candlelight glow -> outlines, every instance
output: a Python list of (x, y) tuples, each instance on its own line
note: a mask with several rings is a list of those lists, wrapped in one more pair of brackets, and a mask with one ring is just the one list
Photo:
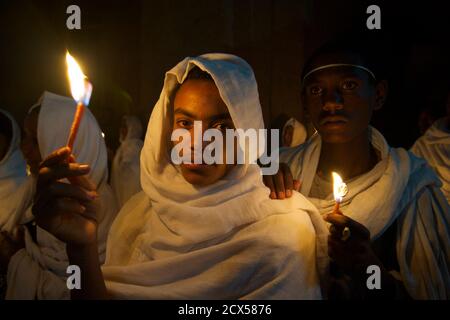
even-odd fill
[(342, 198), (346, 195), (348, 191), (347, 186), (343, 181), (339, 174), (332, 172), (333, 180), (333, 190), (335, 201), (339, 203), (342, 202)]
[(89, 103), (90, 98), (92, 91), (92, 85), (87, 81), (87, 77), (83, 73), (80, 67), (74, 58), (67, 51), (66, 55), (66, 59), (69, 81), (70, 81), (71, 91), (74, 100), (78, 103), (82, 102), (86, 107)]

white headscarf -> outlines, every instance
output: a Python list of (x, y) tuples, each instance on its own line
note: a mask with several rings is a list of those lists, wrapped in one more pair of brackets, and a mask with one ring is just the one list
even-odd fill
[[(65, 248), (65, 244), (43, 229), (37, 227), (37, 244), (32, 240), (30, 234), (26, 231), (25, 236), (26, 248), (19, 251), (12, 258), (8, 268), (8, 282), (7, 299), (61, 299), (70, 297), (65, 281), (68, 262)], [(115, 199), (111, 190), (107, 183), (107, 155), (105, 142), (101, 134), (101, 130), (94, 116), (89, 109), (86, 109), (81, 122), (73, 150), (77, 162), (91, 165), (91, 170), (88, 176), (96, 185), (101, 201), (101, 208), (98, 219), (99, 223), (98, 236), (99, 253), (100, 261), (104, 261), (107, 234), (117, 211)], [(30, 111), (40, 105), (37, 132), (38, 143), (42, 159), (44, 159), (54, 151), (66, 145), (76, 108), (75, 100), (45, 91), (39, 101)]]
[[(439, 189), (440, 183), (436, 176), (423, 160), (400, 148), (391, 148), (377, 129), (370, 127), (372, 146), (381, 154), (381, 161), (370, 171), (347, 183), (348, 191), (341, 205), (342, 213), (364, 225), (370, 232), (372, 240), (377, 239), (394, 221), (398, 221), (396, 250), (402, 280), (409, 294), (416, 299), (449, 299), (450, 292), (450, 208)], [(289, 164), (294, 178), (302, 180), (301, 193), (309, 196), (320, 157), (321, 147), (321, 136), (316, 133), (305, 144), (298, 147), (281, 150), (280, 161)], [(309, 198), (323, 215), (332, 212), (335, 201), (331, 193), (326, 199)]]
[(7, 112), (0, 109), (0, 112), (6, 116), (10, 121), (12, 128), (12, 138), (8, 149), (3, 159), (0, 159), (0, 230), (12, 232), (26, 206), (30, 201), (32, 194), (32, 181), (27, 177), (26, 170), (26, 163), (20, 149), (20, 128), (12, 116)]
[(121, 144), (116, 153), (113, 161), (111, 173), (111, 185), (116, 196), (119, 207), (120, 209), (130, 197), (142, 190), (140, 182), (140, 153), (143, 146), (143, 141), (141, 140), (142, 132), (142, 125), (139, 119), (134, 116), (124, 116), (124, 120), (127, 128), (127, 134), (125, 138), (121, 138)]
[[(54, 151), (66, 145), (72, 123), (76, 109), (76, 103), (73, 99), (48, 92), (45, 92), (36, 105), (40, 107), (38, 123), (37, 135), (41, 158), (44, 159)], [(94, 116), (87, 107), (82, 119), (73, 149), (73, 153), (78, 163), (86, 163), (91, 166), (91, 170), (88, 177), (98, 186), (106, 182), (108, 177), (107, 162), (107, 152), (105, 142), (100, 128)], [(31, 110), (35, 108), (34, 105)]]
[(418, 139), (411, 149), (412, 152), (418, 156), (424, 158), (435, 171), (439, 177), (442, 183), (441, 189), (450, 204), (450, 133), (447, 127), (448, 118), (443, 118), (436, 121), (426, 132), (423, 136)]
[(287, 201), (273, 201), (269, 199), (269, 190), (263, 185), (260, 170), (256, 165), (242, 165), (234, 169), (223, 179), (211, 185), (199, 188), (188, 183), (181, 174), (178, 168), (171, 163), (169, 150), (174, 93), (195, 65), (211, 75), (228, 109), (236, 128), (264, 128), (256, 83), (251, 67), (243, 60), (230, 54), (206, 54), (195, 58), (187, 57), (166, 74), (163, 90), (150, 118), (143, 150), (141, 154), (141, 183), (144, 191), (132, 198), (122, 209), (113, 225), (108, 239), (107, 258), (103, 271), (109, 293), (115, 298), (175, 299), (179, 298), (198, 299), (219, 299), (256, 298), (290, 299), (301, 298), (310, 299), (321, 298), (315, 260), (315, 238), (312, 225), (306, 212), (317, 212), (299, 193)]
[(305, 142), (307, 135), (306, 129), (303, 124), (298, 121), (294, 118), (290, 118), (283, 127), (282, 133), (282, 137), (284, 137), (284, 135), (285, 131), (288, 126), (292, 126), (293, 128), (292, 139), (291, 143), (289, 147), (294, 147), (299, 145)]

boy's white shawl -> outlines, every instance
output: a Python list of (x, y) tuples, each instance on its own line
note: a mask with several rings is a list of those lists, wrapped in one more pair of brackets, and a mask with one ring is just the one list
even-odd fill
[[(440, 183), (433, 171), (420, 159), (403, 149), (389, 147), (383, 136), (375, 128), (371, 128), (371, 140), (374, 147), (381, 155), (381, 161), (369, 172), (348, 183), (349, 193), (345, 196), (341, 207), (344, 214), (364, 225), (370, 231), (372, 239), (377, 239), (396, 219), (398, 223), (396, 249), (400, 270), (401, 278), (408, 292), (414, 299), (450, 299), (450, 208), (439, 188)], [(279, 160), (289, 164), (294, 177), (302, 180), (301, 193), (308, 196), (316, 172), (321, 150), (321, 138), (317, 133), (301, 147), (284, 149)], [(332, 194), (325, 200), (309, 198), (323, 214), (333, 211), (334, 200)]]

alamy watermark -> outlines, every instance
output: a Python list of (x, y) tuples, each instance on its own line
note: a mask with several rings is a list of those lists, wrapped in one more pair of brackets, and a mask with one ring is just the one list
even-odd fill
[(79, 6), (77, 5), (71, 5), (67, 7), (66, 12), (66, 13), (71, 15), (66, 19), (66, 27), (70, 30), (80, 30), (81, 28), (81, 10)]
[[(240, 129), (225, 129), (225, 136), (222, 131), (212, 128), (202, 131), (202, 121), (194, 121), (193, 137), (187, 129), (178, 128), (173, 131), (171, 137), (171, 141), (177, 142), (171, 150), (171, 159), (174, 164), (205, 164), (209, 165), (216, 164), (255, 164), (259, 161), (263, 175), (272, 175), (278, 173), (279, 163), (279, 129), (255, 129), (251, 128), (246, 130)], [(268, 154), (267, 142), (270, 134), (270, 138), (271, 152)]]
[(366, 13), (371, 15), (366, 19), (366, 25), (369, 30), (380, 29), (381, 29), (381, 10), (379, 6), (375, 5), (371, 5), (367, 7)]
[(69, 275), (66, 281), (66, 285), (69, 290), (77, 289), (80, 290), (81, 288), (81, 270), (79, 266), (77, 265), (69, 265), (66, 270), (66, 273), (69, 274)]
[[(66, 270), (66, 273), (69, 275), (66, 281), (66, 285), (69, 290), (73, 290), (76, 289), (81, 290), (81, 268), (77, 265), (69, 265)], [(371, 265), (367, 267), (366, 272), (369, 276), (366, 281), (366, 285), (369, 290), (376, 290), (374, 289), (381, 290), (381, 270), (379, 266), (375, 265)]]
[(366, 285), (369, 290), (373, 290), (375, 289), (380, 290), (381, 288), (381, 270), (379, 266), (375, 265), (369, 265), (366, 270), (366, 273), (371, 275), (367, 278)]

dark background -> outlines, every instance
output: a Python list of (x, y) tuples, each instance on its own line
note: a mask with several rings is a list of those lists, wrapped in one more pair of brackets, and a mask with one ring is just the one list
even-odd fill
[[(385, 135), (391, 145), (409, 147), (417, 137), (417, 116), (430, 96), (441, 90), (449, 75), (449, 34), (450, 12), (445, 5), (446, 1), (430, 1), (410, 2), (394, 1), (266, 0), (162, 0), (158, 1), (126, 0), (94, 1), (0, 0), (0, 107), (10, 111), (20, 123), (28, 109), (39, 97), (44, 90), (70, 96), (64, 57), (67, 48), (77, 59), (94, 86), (90, 107), (96, 115), (110, 146), (116, 147), (121, 115), (127, 113), (138, 114), (146, 126), (152, 108), (159, 96), (165, 72), (186, 56), (219, 51), (237, 54), (245, 59), (253, 66), (258, 82), (265, 121), (267, 126), (282, 113), (287, 113), (305, 121), (299, 98), (299, 79), (302, 65), (308, 55), (322, 43), (339, 33), (366, 30), (366, 9), (369, 4), (380, 5), (382, 30), (370, 31), (382, 35), (384, 40), (379, 43), (391, 75), (389, 99), (385, 108), (377, 113), (373, 122)], [(80, 5), (82, 29), (70, 31), (66, 27), (66, 8), (72, 4)]]

